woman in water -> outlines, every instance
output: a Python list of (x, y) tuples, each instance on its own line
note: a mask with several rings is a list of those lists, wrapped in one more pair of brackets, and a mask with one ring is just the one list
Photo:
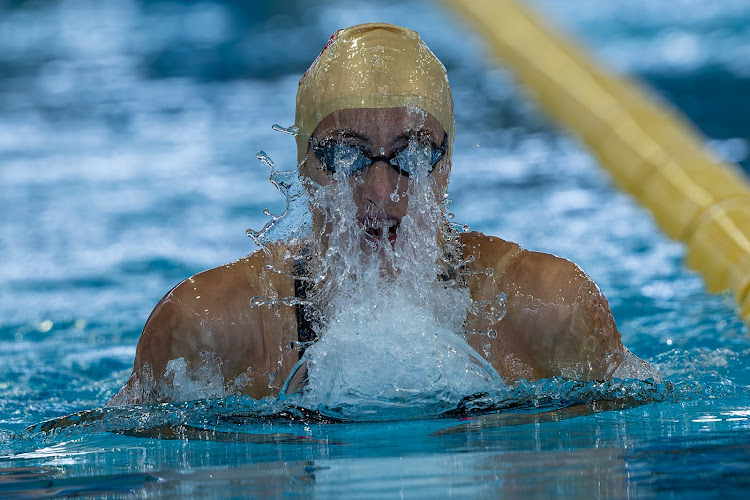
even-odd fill
[[(452, 96), (445, 69), (415, 32), (388, 24), (365, 24), (337, 31), (300, 81), (296, 111), (299, 174), (309, 196), (312, 226), (307, 237), (262, 244), (262, 249), (235, 262), (197, 274), (176, 286), (159, 302), (146, 323), (137, 348), (133, 372), (125, 386), (109, 401), (111, 405), (146, 403), (179, 397), (174, 392), (178, 371), (192, 381), (217, 383), (224, 391), (259, 398), (279, 394), (308, 346), (307, 364), (320, 367), (331, 359), (332, 343), (325, 355), (313, 353), (316, 339), (334, 338), (334, 326), (348, 320), (346, 331), (360, 335), (355, 351), (378, 360), (377, 346), (396, 352), (405, 348), (403, 334), (398, 345), (376, 344), (380, 337), (412, 332), (408, 328), (447, 329), (507, 382), (522, 378), (529, 380), (558, 376), (581, 380), (603, 380), (615, 377), (658, 377), (658, 372), (625, 349), (605, 297), (591, 279), (572, 262), (552, 255), (525, 250), (517, 244), (476, 232), (458, 233), (446, 217), (443, 200), (447, 189), (455, 131)], [(304, 385), (304, 365), (286, 388), (289, 392)], [(431, 352), (413, 349), (407, 362), (416, 364)]]

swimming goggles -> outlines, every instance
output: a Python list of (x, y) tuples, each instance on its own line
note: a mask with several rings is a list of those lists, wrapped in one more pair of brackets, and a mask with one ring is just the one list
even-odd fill
[(362, 145), (350, 141), (339, 139), (327, 139), (319, 141), (314, 137), (310, 139), (311, 148), (324, 167), (326, 171), (333, 172), (342, 171), (348, 176), (359, 175), (369, 166), (379, 161), (384, 161), (392, 166), (400, 173), (408, 177), (420, 168), (426, 168), (427, 172), (431, 172), (436, 164), (443, 158), (447, 151), (448, 135), (446, 134), (442, 146), (437, 146), (434, 142), (422, 140), (412, 137), (405, 146), (393, 152), (390, 156), (378, 155), (371, 155), (369, 149)]

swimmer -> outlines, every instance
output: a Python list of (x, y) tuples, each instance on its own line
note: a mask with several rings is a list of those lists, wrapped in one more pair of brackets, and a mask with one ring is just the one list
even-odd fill
[[(279, 241), (237, 261), (190, 277), (168, 292), (149, 316), (137, 346), (133, 371), (125, 386), (110, 400), (109, 405), (151, 403), (169, 399), (174, 375), (168, 363), (182, 358), (188, 372), (197, 377), (207, 366), (219, 374), (225, 387), (257, 399), (278, 394), (300, 360), (303, 349), (320, 335), (326, 297), (335, 297), (333, 272), (314, 281), (310, 270), (343, 251), (329, 252), (342, 232), (329, 207), (321, 206), (327, 188), (339, 188), (348, 195), (328, 196), (328, 203), (350, 212), (359, 240), (346, 251), (382, 262), (380, 275), (396, 275), (409, 223), (408, 206), (440, 206), (448, 186), (455, 132), (452, 96), (445, 69), (415, 32), (388, 24), (365, 24), (337, 31), (300, 81), (296, 104), (297, 147), (300, 176), (311, 198), (312, 242)], [(558, 376), (581, 380), (605, 380), (615, 377), (658, 378), (658, 372), (624, 348), (606, 298), (588, 276), (572, 262), (552, 255), (527, 250), (514, 243), (476, 232), (458, 233), (446, 219), (438, 226), (426, 224), (409, 230), (425, 233), (442, 251), (441, 268), (436, 272), (444, 286), (466, 291), (475, 304), (497, 304), (498, 314), (465, 313), (462, 326), (466, 332), (491, 332), (495, 334), (463, 336), (471, 347), (486, 358), (505, 381), (534, 380)], [(418, 179), (430, 186), (429, 195), (417, 197), (414, 186)], [(263, 298), (296, 298), (264, 307)], [(318, 313), (310, 312), (317, 299)]]

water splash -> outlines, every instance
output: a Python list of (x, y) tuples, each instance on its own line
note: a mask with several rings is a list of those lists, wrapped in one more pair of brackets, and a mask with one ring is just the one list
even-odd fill
[[(338, 417), (367, 415), (369, 419), (379, 411), (424, 414), (436, 414), (454, 406), (466, 396), (503, 388), (504, 384), (494, 368), (465, 341), (465, 322), (472, 303), (468, 292), (456, 275), (455, 269), (461, 265), (459, 244), (447, 214), (448, 201), (425, 164), (413, 164), (409, 177), (401, 176), (390, 198), (393, 203), (406, 202), (406, 213), (394, 227), (387, 213), (370, 208), (363, 214), (355, 199), (364, 184), (364, 175), (348, 175), (348, 163), (357, 159), (344, 156), (337, 158), (337, 171), (321, 184), (307, 183), (304, 201), (313, 221), (309, 235), (302, 244), (306, 267), (303, 278), (312, 284), (307, 303), (315, 316), (318, 342), (307, 347), (302, 364), (307, 371), (307, 385), (299, 388), (299, 404), (311, 410)], [(281, 229), (292, 211), (291, 207), (281, 217), (273, 217), (260, 232), (248, 232), (263, 249), (272, 242), (284, 241), (287, 233)], [(292, 194), (291, 173), (280, 173), (264, 152), (257, 157), (272, 169), (271, 180), (288, 200)], [(290, 299), (259, 296), (251, 300), (251, 307), (296, 303)], [(474, 305), (497, 318), (504, 313), (489, 304)], [(280, 271), (296, 267), (293, 263), (271, 262), (271, 266)], [(445, 246), (449, 242), (455, 246), (449, 259)], [(287, 258), (299, 260), (301, 254), (293, 251)], [(419, 148), (416, 142), (407, 147)], [(452, 280), (440, 279), (452, 275)]]
[[(401, 408), (393, 401), (384, 411), (382, 403), (366, 412), (363, 404), (355, 412), (347, 414), (345, 406), (328, 409), (327, 414), (304, 408), (302, 395), (298, 394), (285, 399), (268, 398), (257, 400), (244, 396), (228, 396), (221, 398), (206, 398), (194, 401), (125, 406), (87, 410), (39, 423), (17, 433), (5, 432), (0, 436), (0, 450), (5, 454), (39, 453), (47, 447), (99, 432), (168, 439), (271, 443), (277, 443), (287, 438), (291, 444), (300, 438), (294, 434), (268, 434), (267, 424), (272, 421), (277, 430), (285, 425), (292, 431), (294, 422), (329, 422), (375, 420), (389, 417), (405, 419), (425, 418), (425, 412), (420, 410), (419, 401), (409, 409), (404, 401)], [(679, 403), (733, 397), (744, 389), (713, 383), (686, 381), (676, 383), (645, 380), (622, 379), (605, 382), (587, 382), (552, 378), (533, 382), (521, 381), (511, 386), (485, 393), (475, 393), (442, 412), (435, 405), (436, 416), (455, 418), (459, 417), (498, 416), (502, 425), (502, 416), (523, 413), (534, 415), (580, 403), (621, 402), (631, 406), (664, 402)], [(403, 394), (403, 401), (409, 394)]]
[(266, 249), (274, 242), (284, 241), (290, 244), (303, 239), (309, 236), (311, 225), (307, 194), (299, 177), (297, 169), (285, 171), (277, 169), (271, 158), (264, 151), (259, 151), (256, 157), (269, 168), (271, 172), (269, 180), (284, 198), (286, 203), (284, 212), (280, 215), (273, 215), (266, 209), (263, 213), (270, 216), (271, 220), (267, 222), (261, 230), (248, 229), (246, 233), (260, 249)]
[(299, 128), (297, 126), (293, 125), (289, 127), (284, 127), (280, 125), (276, 124), (273, 124), (271, 128), (275, 131), (281, 132), (289, 134), (293, 136), (297, 136), (299, 132)]
[[(465, 397), (481, 393), (495, 392), (505, 387), (496, 370), (455, 332), (439, 323), (439, 313), (415, 304), (408, 296), (414, 291), (403, 287), (390, 289), (385, 297), (372, 296), (341, 310), (317, 343), (308, 348), (302, 361), (308, 365), (308, 384), (297, 404), (329, 416), (352, 419), (397, 418), (412, 418), (427, 415), (436, 415), (456, 407)], [(456, 296), (444, 298), (456, 300)]]

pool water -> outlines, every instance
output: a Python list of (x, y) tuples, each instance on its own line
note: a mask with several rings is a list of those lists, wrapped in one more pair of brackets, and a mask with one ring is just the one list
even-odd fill
[[(750, 340), (730, 296), (708, 294), (699, 276), (683, 266), (684, 248), (660, 234), (649, 214), (619, 190), (576, 141), (550, 124), (456, 16), (431, 2), (353, 1), (262, 3), (62, 0), (0, 3), (0, 337), (0, 497), (89, 496), (129, 497), (162, 496), (185, 497), (301, 496), (381, 498), (402, 497), (471, 497), (746, 498), (750, 485)], [(297, 80), (336, 28), (373, 20), (403, 23), (418, 31), (448, 69), (456, 100), (457, 134), (450, 194), (455, 219), (480, 231), (569, 258), (586, 270), (607, 295), (627, 347), (661, 369), (665, 383), (581, 384), (557, 379), (518, 386), (513, 400), (479, 400), (446, 415), (406, 420), (336, 421), (272, 402), (233, 398), (138, 407), (101, 409), (129, 376), (140, 331), (154, 304), (177, 282), (197, 272), (229, 262), (255, 250), (244, 230), (265, 224), (264, 207), (281, 214), (284, 204), (255, 153), (264, 149), (281, 168), (294, 166), (295, 152), (292, 136), (271, 130), (271, 124), (292, 125)], [(533, 5), (589, 47), (609, 67), (640, 78), (694, 121), (716, 154), (749, 169), (750, 63), (750, 2), (637, 1), (535, 0)]]

